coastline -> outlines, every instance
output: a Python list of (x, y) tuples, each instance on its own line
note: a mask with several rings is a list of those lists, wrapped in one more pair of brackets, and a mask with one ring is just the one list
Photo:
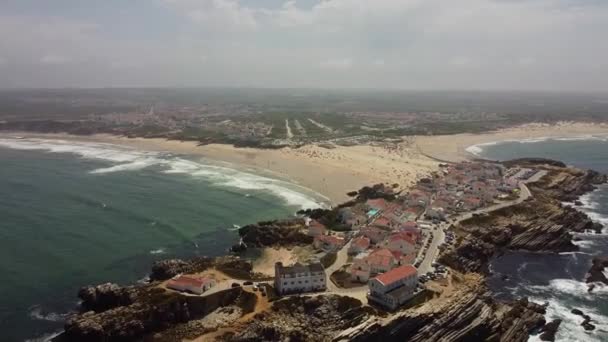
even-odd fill
[(231, 145), (221, 144), (200, 145), (193, 141), (177, 141), (158, 138), (131, 138), (102, 134), (87, 136), (78, 136), (66, 134), (40, 134), (28, 132), (15, 132), (11, 133), (0, 133), (0, 137), (5, 136), (20, 136), (30, 138), (52, 139), (114, 144), (148, 151), (167, 152), (205, 158), (215, 161), (230, 163), (238, 168), (245, 167), (243, 171), (266, 175), (304, 187), (324, 196), (334, 205), (350, 200), (346, 194), (367, 185), (383, 182), (389, 184), (399, 183), (401, 189), (406, 189), (418, 180), (438, 168), (438, 162), (421, 154), (411, 146), (401, 143), (397, 149), (391, 149), (381, 146), (364, 145), (344, 147), (340, 146), (330, 149), (312, 145), (295, 148), (287, 147), (275, 150), (250, 148), (238, 148)]
[(416, 147), (420, 153), (437, 160), (452, 162), (463, 161), (479, 157), (470, 152), (470, 147), (477, 145), (488, 145), (506, 141), (542, 140), (554, 138), (579, 138), (583, 139), (588, 138), (592, 135), (608, 135), (608, 124), (568, 122), (560, 122), (555, 124), (549, 124), (533, 123), (480, 134), (463, 134), (428, 136), (416, 136), (415, 141)]

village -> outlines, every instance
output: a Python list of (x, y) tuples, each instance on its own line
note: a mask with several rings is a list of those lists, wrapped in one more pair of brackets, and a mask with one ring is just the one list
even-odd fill
[[(263, 296), (317, 295), (324, 293), (333, 293), (356, 298), (363, 302), (390, 311), (396, 311), (424, 291), (428, 282), (446, 282), (450, 269), (436, 262), (440, 254), (454, 247), (458, 239), (450, 227), (459, 221), (523, 201), (531, 195), (524, 183), (537, 180), (544, 175), (543, 171), (521, 168), (507, 168), (503, 165), (486, 162), (464, 162), (453, 164), (440, 164), (440, 171), (427, 178), (420, 179), (407, 193), (396, 193), (393, 186), (376, 185), (370, 198), (333, 209), (331, 217), (305, 218), (304, 232), (312, 239), (312, 247), (321, 258), (285, 265), (281, 262), (275, 262), (273, 279), (256, 282), (236, 279), (212, 270), (203, 275), (179, 275), (162, 284), (168, 291), (176, 291), (189, 295), (203, 296), (237, 286), (247, 287)], [(319, 261), (326, 256), (331, 256), (331, 263)]]

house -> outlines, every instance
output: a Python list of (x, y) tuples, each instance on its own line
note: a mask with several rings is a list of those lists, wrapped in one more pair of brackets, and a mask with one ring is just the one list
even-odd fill
[(393, 225), (392, 221), (388, 218), (386, 216), (382, 216), (373, 221), (372, 225), (376, 227), (388, 229), (391, 229)]
[(369, 248), (371, 242), (369, 238), (362, 236), (361, 236), (352, 240), (351, 244), (348, 250), (348, 254), (354, 255), (355, 254), (361, 253), (365, 251)]
[(370, 290), (368, 295), (368, 299), (393, 311), (413, 297), (416, 289), (418, 281), (417, 272), (416, 268), (410, 265), (404, 265), (393, 269), (370, 280), (368, 285)]
[(404, 255), (411, 254), (416, 252), (416, 247), (417, 237), (410, 232), (398, 232), (390, 235), (384, 243), (385, 247), (392, 252), (397, 251)]
[(385, 248), (380, 248), (370, 253), (370, 254), (367, 258), (367, 262), (370, 267), (370, 275), (373, 275), (389, 271), (396, 266), (397, 262), (394, 256), (391, 251)]
[(369, 253), (361, 253), (354, 258), (350, 270), (351, 276), (351, 280), (364, 283), (368, 281), (370, 277), (380, 273), (387, 272), (399, 264), (392, 252), (385, 248), (381, 248)]
[(482, 206), (482, 202), (480, 198), (471, 196), (468, 196), (463, 199), (462, 204), (462, 208), (466, 210), (472, 210), (480, 208)]
[(305, 265), (298, 263), (291, 266), (285, 266), (280, 262), (275, 263), (275, 278), (274, 283), (276, 292), (280, 295), (292, 293), (297, 293), (317, 291), (324, 291), (326, 288), (326, 277), (325, 270), (322, 264), (318, 262)]
[(189, 292), (197, 294), (201, 294), (208, 290), (215, 285), (215, 280), (208, 278), (200, 278), (188, 276), (178, 275), (167, 282), (166, 287), (178, 291)]
[(342, 248), (345, 244), (344, 238), (340, 238), (335, 236), (325, 235), (319, 235), (314, 238), (313, 242), (313, 246), (318, 249), (321, 249), (325, 251), (336, 251)]
[(311, 236), (315, 237), (317, 236), (324, 235), (327, 233), (327, 229), (324, 225), (319, 222), (315, 220), (311, 220), (308, 225), (308, 235)]
[(371, 269), (367, 259), (369, 256), (369, 252), (363, 252), (356, 256), (353, 260), (352, 264), (350, 268), (351, 280), (357, 282), (365, 283), (369, 280)]
[(366, 227), (361, 229), (361, 234), (366, 237), (369, 238), (371, 243), (375, 244), (379, 243), (385, 239), (390, 233), (389, 231), (375, 227)]

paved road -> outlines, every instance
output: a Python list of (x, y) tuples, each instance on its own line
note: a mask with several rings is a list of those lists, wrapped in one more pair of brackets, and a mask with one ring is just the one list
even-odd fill
[(348, 259), (348, 250), (350, 247), (353, 240), (352, 238), (350, 241), (337, 252), (337, 256), (335, 262), (325, 270), (327, 277), (327, 287), (328, 291), (333, 292), (338, 292), (343, 289), (338, 288), (330, 279), (331, 274), (339, 270), (347, 263)]

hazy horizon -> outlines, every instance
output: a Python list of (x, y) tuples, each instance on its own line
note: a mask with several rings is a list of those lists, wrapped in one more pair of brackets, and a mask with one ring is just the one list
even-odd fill
[(85, 4), (76, 0), (59, 0), (51, 2), (36, 0), (4, 0), (0, 8), (0, 89), (49, 88), (263, 88), (431, 91), (511, 91), (607, 93), (608, 87), (608, 45), (603, 43), (608, 29), (608, 2), (595, 0), (467, 0), (456, 2), (433, 0), (159, 0), (125, 2), (113, 0)]

